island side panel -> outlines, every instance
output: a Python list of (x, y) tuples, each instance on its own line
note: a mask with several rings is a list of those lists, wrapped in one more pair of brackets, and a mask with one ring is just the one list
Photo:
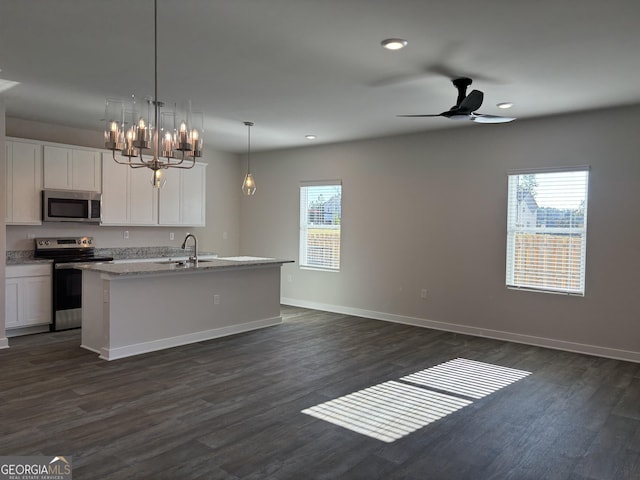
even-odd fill
[(281, 265), (231, 269), (178, 272), (174, 274), (119, 276), (109, 276), (108, 299), (105, 321), (107, 345), (102, 350), (102, 358), (113, 359), (199, 341), (281, 323), (280, 308), (280, 275)]
[(103, 290), (107, 285), (103, 280), (100, 272), (87, 270), (83, 270), (82, 275), (82, 314), (81, 347), (100, 354), (102, 350), (106, 345), (106, 341), (104, 333), (104, 311), (105, 307)]

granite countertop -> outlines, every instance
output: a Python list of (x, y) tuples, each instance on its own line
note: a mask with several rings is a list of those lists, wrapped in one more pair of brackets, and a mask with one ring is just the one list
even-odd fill
[(45, 264), (52, 264), (54, 260), (48, 259), (38, 259), (31, 257), (10, 257), (6, 259), (6, 266), (19, 265), (24, 265)]
[[(115, 261), (127, 261), (131, 262), (140, 261), (153, 261), (166, 258), (171, 260), (186, 259), (192, 254), (192, 249), (183, 249), (176, 247), (136, 247), (128, 248), (95, 248), (95, 255), (103, 257), (113, 257)], [(8, 250), (6, 253), (6, 265), (24, 265), (46, 263), (52, 263), (52, 260), (48, 259), (34, 258), (34, 250)], [(198, 256), (206, 259), (218, 257), (216, 253), (210, 252), (200, 252)]]
[(130, 276), (152, 274), (161, 274), (190, 273), (215, 270), (246, 268), (251, 268), (275, 265), (281, 265), (285, 263), (293, 263), (293, 260), (287, 260), (272, 258), (244, 256), (236, 257), (224, 257), (201, 260), (195, 265), (188, 262), (178, 261), (141, 262), (127, 263), (117, 263), (83, 264), (80, 268), (99, 272), (113, 276)]

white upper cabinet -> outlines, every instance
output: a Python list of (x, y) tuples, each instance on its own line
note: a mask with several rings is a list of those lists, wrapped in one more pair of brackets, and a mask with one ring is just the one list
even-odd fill
[(91, 150), (71, 147), (44, 145), (44, 189), (80, 190), (100, 192), (102, 183), (101, 176), (101, 160), (100, 153), (96, 150)]
[(167, 180), (165, 185), (161, 190), (159, 200), (159, 225), (193, 226), (205, 226), (206, 222), (205, 216), (206, 212), (206, 163), (196, 163), (192, 169), (169, 169), (164, 172)]
[(139, 168), (135, 169), (116, 163), (113, 159), (112, 153), (103, 153), (102, 178), (103, 182), (102, 189), (102, 225), (157, 225), (158, 221), (157, 212), (157, 190), (153, 188), (151, 183), (152, 173), (148, 168)]
[(206, 222), (205, 216), (206, 210), (206, 164), (201, 163), (197, 163), (192, 169), (182, 170), (182, 183), (183, 189), (181, 198), (182, 224), (189, 226), (205, 226)]
[(158, 197), (159, 193), (157, 189), (153, 188), (152, 182), (153, 172), (146, 168), (132, 168), (127, 166), (119, 165), (117, 166), (129, 171), (129, 193), (130, 207), (129, 207), (131, 223), (135, 225), (157, 225), (158, 221)]
[(181, 169), (168, 169), (163, 172), (167, 183), (162, 187), (162, 191), (159, 200), (159, 223), (162, 225), (172, 225), (181, 226), (181, 201), (180, 201), (182, 189), (181, 180)]
[(41, 199), (43, 164), (43, 148), (41, 144), (6, 140), (6, 187), (5, 191), (6, 211), (5, 220), (6, 224), (27, 225), (36, 225), (41, 224)]

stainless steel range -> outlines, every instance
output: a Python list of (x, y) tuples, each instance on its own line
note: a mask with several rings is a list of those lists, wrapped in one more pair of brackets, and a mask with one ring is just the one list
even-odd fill
[(81, 327), (82, 317), (82, 271), (76, 268), (79, 264), (93, 262), (107, 262), (114, 259), (110, 257), (100, 256), (95, 255), (94, 241), (93, 237), (81, 237), (43, 238), (35, 238), (35, 258), (53, 259), (53, 306), (53, 321), (51, 329), (55, 331)]

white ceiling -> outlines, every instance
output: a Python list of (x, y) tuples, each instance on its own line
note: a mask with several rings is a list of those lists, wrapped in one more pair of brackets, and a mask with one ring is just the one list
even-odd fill
[[(246, 121), (253, 121), (252, 149), (261, 150), (310, 144), (305, 134), (317, 134), (316, 143), (343, 141), (461, 125), (443, 118), (397, 118), (396, 114), (439, 113), (455, 104), (456, 92), (443, 70), (451, 75), (468, 75), (475, 79), (472, 86), (486, 93), (480, 113), (504, 115), (494, 104), (508, 100), (516, 105), (506, 114), (522, 118), (640, 102), (640, 2), (636, 0), (392, 0), (158, 0), (159, 30), (159, 98), (169, 104), (191, 99), (195, 109), (205, 111), (205, 142), (218, 150), (241, 152), (246, 149)], [(21, 83), (3, 93), (8, 116), (99, 130), (103, 129), (104, 98), (153, 95), (153, 1), (145, 0), (0, 0), (0, 78)], [(382, 49), (379, 42), (388, 37), (402, 37), (410, 42), (404, 50), (393, 52)], [(476, 128), (506, 128), (510, 125), (472, 125)]]

